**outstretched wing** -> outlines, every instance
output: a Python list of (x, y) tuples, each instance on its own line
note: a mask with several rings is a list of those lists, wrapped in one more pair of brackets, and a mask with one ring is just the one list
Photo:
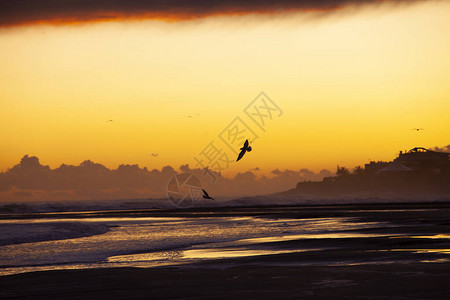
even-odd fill
[(209, 197), (208, 193), (203, 189), (202, 190), (205, 196)]
[(246, 151), (244, 147), (239, 154), (237, 159), (236, 162), (240, 160), (244, 155)]
[(247, 138), (244, 144), (243, 148), (247, 148), (249, 144), (248, 140)]

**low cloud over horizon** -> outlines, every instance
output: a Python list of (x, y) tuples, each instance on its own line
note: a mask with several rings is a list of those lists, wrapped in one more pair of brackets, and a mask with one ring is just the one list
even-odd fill
[(438, 147), (430, 148), (429, 150), (440, 152), (446, 152), (450, 153), (450, 144), (442, 147)]
[[(336, 172), (324, 169), (318, 172), (303, 168), (299, 170), (282, 170), (276, 169), (271, 171), (271, 177), (256, 175), (260, 171), (259, 166), (242, 173), (237, 173), (234, 177), (228, 178), (212, 170), (200, 168), (191, 168), (188, 164), (182, 165), (177, 169), (171, 166), (150, 170), (146, 167), (141, 168), (136, 164), (121, 164), (115, 169), (110, 169), (101, 164), (89, 160), (85, 160), (77, 166), (63, 164), (57, 168), (52, 169), (48, 166), (41, 164), (38, 157), (25, 155), (18, 164), (4, 172), (0, 172), (0, 202), (46, 201), (83, 200), (113, 200), (163, 198), (167, 198), (167, 186), (172, 177), (177, 174), (188, 173), (194, 175), (201, 181), (202, 187), (215, 197), (236, 197), (262, 195), (280, 192), (295, 188), (298, 182), (305, 181), (320, 181), (325, 177), (334, 176)], [(450, 153), (450, 145), (432, 147), (428, 150)]]
[(19, 163), (5, 172), (0, 173), (0, 202), (31, 201), (92, 200), (166, 198), (167, 185), (171, 178), (177, 174), (188, 173), (195, 175), (202, 182), (202, 186), (216, 197), (234, 197), (274, 193), (294, 188), (299, 181), (320, 180), (334, 173), (324, 169), (317, 173), (307, 169), (295, 170), (272, 170), (273, 177), (259, 176), (255, 174), (259, 168), (240, 173), (231, 178), (227, 178), (214, 171), (197, 168), (192, 168), (187, 164), (182, 166), (177, 170), (170, 166), (165, 166), (161, 170), (142, 168), (137, 165), (121, 164), (115, 169), (110, 169), (100, 164), (87, 160), (77, 166), (62, 164), (59, 168), (52, 169), (48, 166), (42, 165), (37, 157), (25, 155)]
[(276, 14), (294, 12), (308, 12), (312, 11), (323, 12), (337, 11), (350, 6), (359, 6), (367, 4), (408, 4), (425, 0), (414, 0), (410, 1), (398, 0), (286, 0), (277, 1), (267, 0), (262, 1), (252, 0), (239, 1), (235, 0), (228, 1), (216, 0), (209, 1), (165, 0), (125, 0), (111, 1), (107, 0), (87, 1), (68, 0), (64, 1), (54, 0), (39, 1), (23, 0), (0, 0), (0, 26), (13, 26), (37, 23), (52, 23), (50, 24), (89, 22), (97, 22), (113, 20), (129, 19), (133, 20), (152, 19), (170, 21), (179, 21), (203, 18), (213, 16), (259, 14)]

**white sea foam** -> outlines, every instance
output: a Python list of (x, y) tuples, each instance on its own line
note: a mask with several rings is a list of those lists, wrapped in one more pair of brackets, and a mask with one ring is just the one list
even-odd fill
[(109, 228), (103, 224), (91, 224), (84, 222), (67, 222), (67, 220), (60, 222), (55, 222), (52, 220), (48, 220), (48, 222), (41, 222), (37, 223), (27, 220), (12, 221), (8, 220), (0, 220), (0, 246), (13, 244), (37, 242), (42, 241), (58, 240), (81, 237), (90, 236), (100, 234), (107, 232)]

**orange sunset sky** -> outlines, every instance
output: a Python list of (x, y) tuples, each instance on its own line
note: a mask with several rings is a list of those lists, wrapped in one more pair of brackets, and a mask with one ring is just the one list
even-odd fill
[[(0, 24), (0, 171), (5, 171), (18, 163), (25, 154), (37, 156), (42, 164), (55, 168), (63, 163), (76, 165), (88, 159), (114, 169), (120, 164), (135, 164), (159, 169), (167, 165), (177, 168), (184, 163), (195, 167), (195, 157), (212, 141), (235, 160), (234, 155), (219, 138), (219, 134), (238, 116), (259, 136), (252, 144), (254, 150), (238, 163), (232, 163), (224, 173), (230, 175), (258, 167), (264, 175), (275, 169), (335, 170), (337, 164), (352, 168), (372, 160), (392, 160), (399, 151), (419, 146), (428, 148), (450, 144), (450, 3), (446, 1), (415, 1), (398, 5), (393, 1), (368, 1), (366, 6), (343, 5), (336, 8), (290, 7), (286, 10), (258, 10), (251, 7), (242, 10), (202, 11), (198, 16), (171, 11), (166, 21), (163, 12), (148, 11), (104, 20), (96, 15), (74, 20), (63, 15), (37, 17), (10, 11), (11, 18)], [(244, 113), (244, 109), (262, 90), (283, 112), (281, 116), (275, 114), (263, 131)], [(417, 132), (412, 128), (425, 128)]]

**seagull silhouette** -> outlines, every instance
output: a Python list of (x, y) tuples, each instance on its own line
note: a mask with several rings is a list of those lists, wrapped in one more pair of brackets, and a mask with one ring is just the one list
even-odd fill
[(209, 199), (214, 200), (214, 198), (210, 197), (207, 192), (203, 189), (202, 190), (204, 195), (203, 196), (204, 199)]
[(236, 162), (240, 160), (243, 157), (246, 152), (250, 152), (252, 149), (251, 145), (250, 147), (249, 144), (248, 139), (247, 139), (244, 144), (242, 148), (240, 148), (241, 152), (240, 152), (236, 161)]
[(413, 130), (417, 131), (424, 130), (424, 128), (412, 128), (414, 129), (410, 129)]

